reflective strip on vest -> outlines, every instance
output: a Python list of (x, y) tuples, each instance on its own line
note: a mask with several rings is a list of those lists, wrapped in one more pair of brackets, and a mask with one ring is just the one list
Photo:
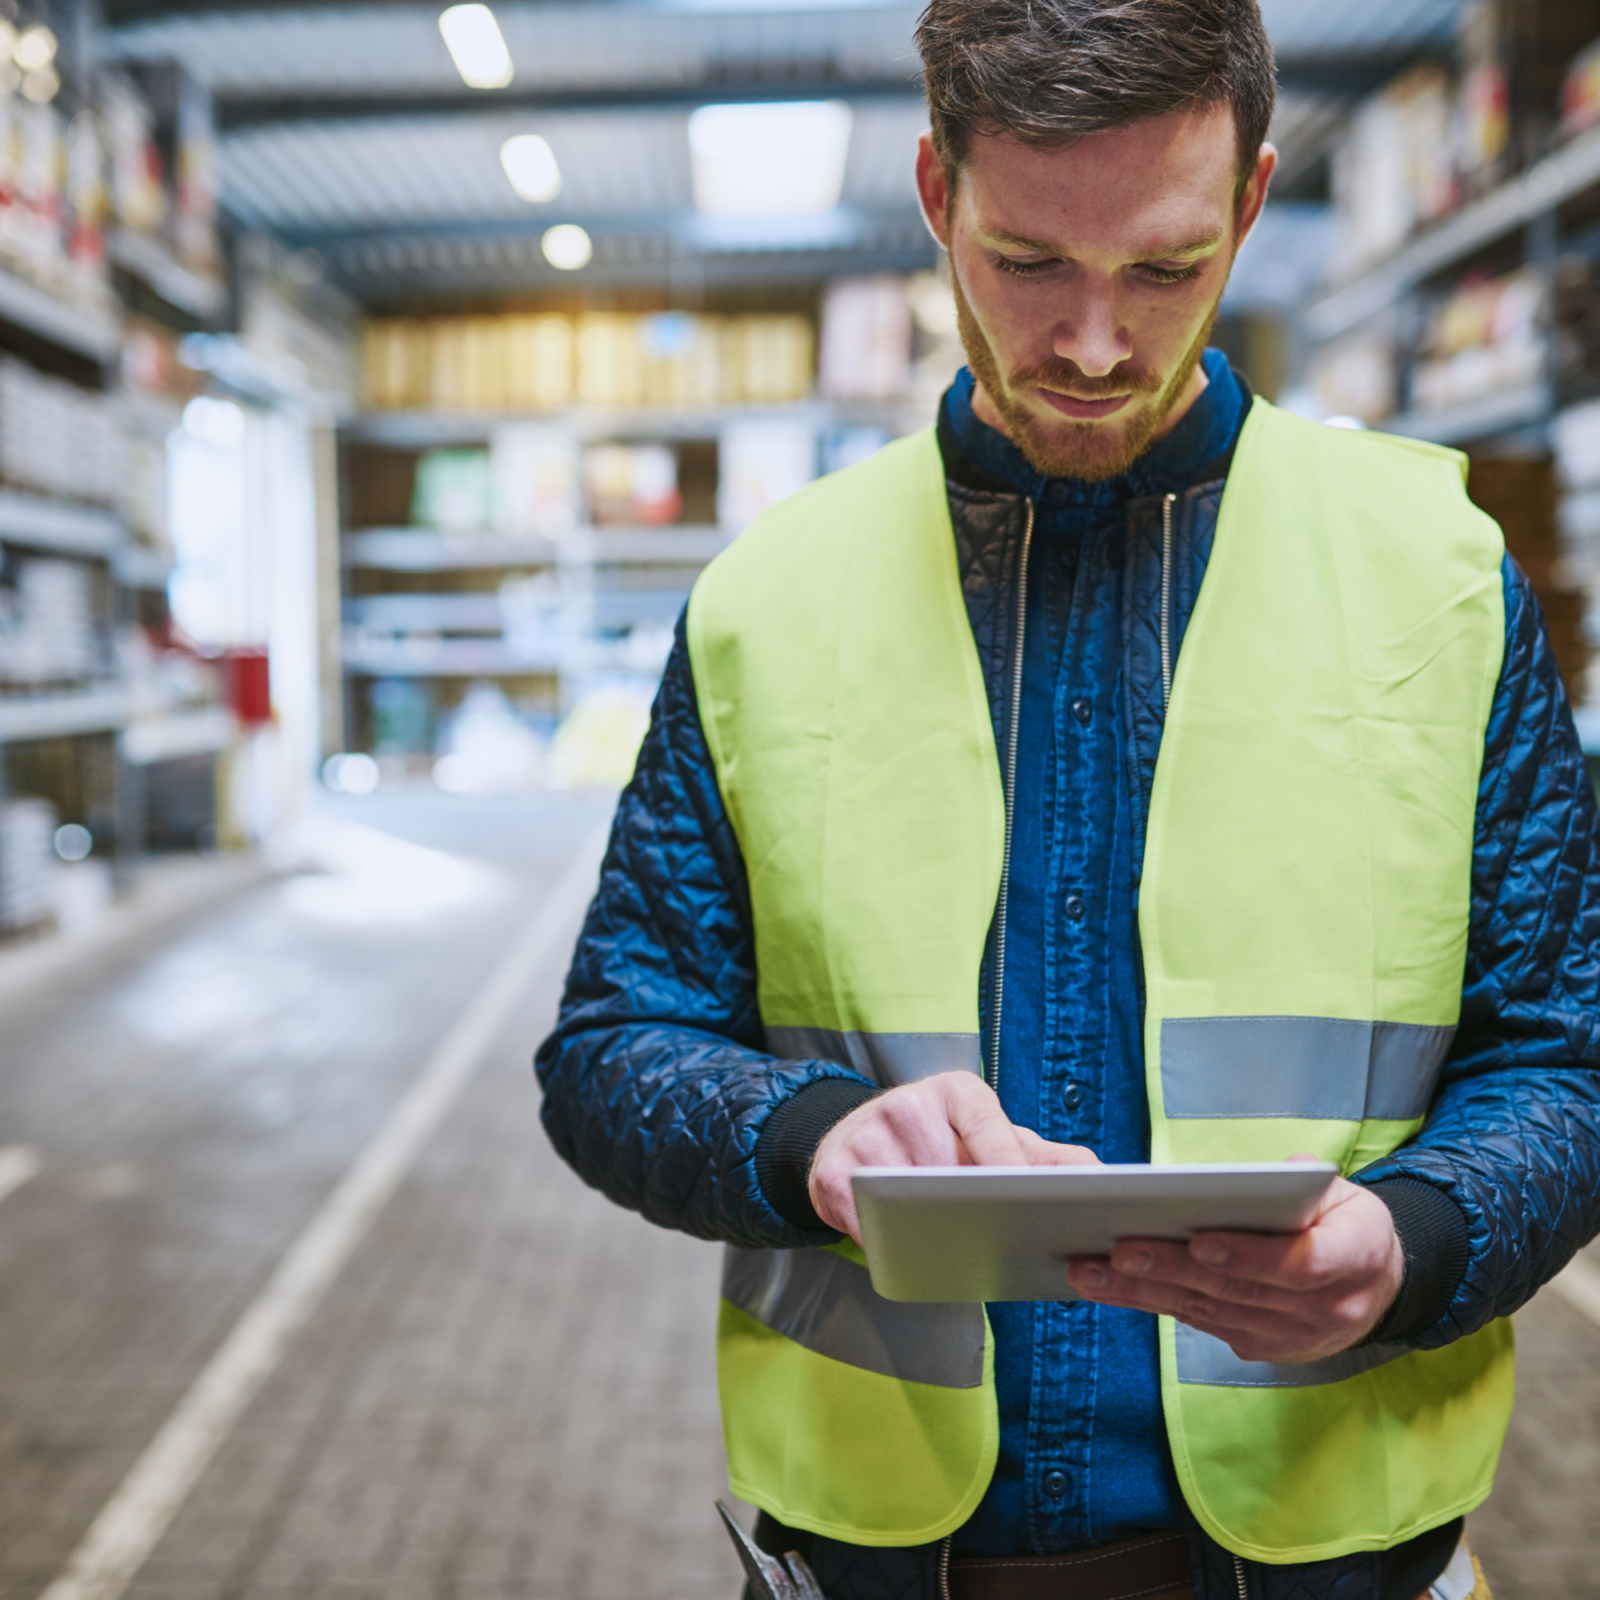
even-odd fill
[(750, 1317), (816, 1354), (893, 1379), (968, 1390), (982, 1385), (984, 1365), (984, 1318), (981, 1306), (965, 1304), (905, 1304), (886, 1300), (873, 1290), (868, 1269), (828, 1249), (748, 1250), (730, 1247), (725, 1251), (722, 1297)]
[(1161, 1025), (1161, 1076), (1165, 1116), (1175, 1118), (1281, 1117), (1359, 1122), (1364, 1120), (1407, 1121), (1424, 1116), (1455, 1031), (1453, 1027), (1312, 1017), (1246, 1016), (1165, 1018)]
[(1302, 1388), (1337, 1383), (1372, 1370), (1409, 1353), (1403, 1346), (1372, 1345), (1344, 1351), (1316, 1362), (1301, 1364), (1254, 1362), (1240, 1359), (1225, 1342), (1179, 1322), (1175, 1327), (1177, 1373), (1180, 1383), (1239, 1388)]
[(982, 1076), (982, 1062), (979, 1037), (974, 1033), (932, 1033), (845, 1031), (814, 1027), (767, 1026), (766, 1035), (769, 1051), (787, 1059), (824, 1059), (848, 1066), (886, 1088), (953, 1071), (966, 1071)]

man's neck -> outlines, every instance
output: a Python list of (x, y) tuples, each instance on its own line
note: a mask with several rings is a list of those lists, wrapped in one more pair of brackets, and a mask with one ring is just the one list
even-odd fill
[[(1146, 445), (1147, 451), (1162, 443), (1174, 430), (1204, 393), (1210, 381), (1203, 361), (1197, 361), (1177, 400), (1170, 409)], [(974, 416), (1014, 445), (1017, 441), (980, 381), (975, 380), (971, 402)]]

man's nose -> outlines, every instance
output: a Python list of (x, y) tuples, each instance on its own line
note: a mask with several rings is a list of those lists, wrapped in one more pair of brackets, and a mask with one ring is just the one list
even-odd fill
[(1073, 362), (1086, 378), (1103, 378), (1131, 356), (1131, 347), (1125, 328), (1121, 325), (1109, 296), (1090, 293), (1078, 298), (1055, 330), (1052, 348), (1055, 355)]

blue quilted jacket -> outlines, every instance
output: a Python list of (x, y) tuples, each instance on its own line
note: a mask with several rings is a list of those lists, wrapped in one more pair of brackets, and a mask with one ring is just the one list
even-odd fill
[[(1386, 1339), (1435, 1348), (1516, 1310), (1600, 1229), (1600, 818), (1551, 651), (1525, 578), (1506, 561), (1506, 655), (1490, 718), (1478, 798), (1470, 932), (1461, 1024), (1425, 1129), (1415, 1140), (1361, 1175), (1391, 1202), (1407, 1253), (1409, 1288), (1381, 1331)], [(622, 795), (598, 891), (580, 937), (556, 1029), (537, 1052), (545, 1126), (557, 1149), (587, 1182), (658, 1224), (752, 1248), (831, 1243), (803, 1197), (803, 1157), (827, 1122), (872, 1092), (851, 1070), (833, 1062), (780, 1060), (764, 1052), (746, 874), (704, 741), (681, 621), (634, 778)], [(963, 590), (1003, 749), (1015, 558), (1024, 514), (1021, 500), (963, 475), (944, 439)], [(1160, 739), (1160, 502), (1130, 503), (1123, 629), (1130, 788), (1141, 831)], [(820, 1541), (811, 1556), (831, 1600), (936, 1600), (935, 1548), (870, 1552)], [(1375, 1553), (1287, 1568), (1242, 1563), (1249, 1600), (1394, 1600), (1394, 1565)], [(1224, 481), (1193, 487), (1176, 508), (1174, 620), (1186, 621), (1203, 576)], [(1207, 1600), (1238, 1600), (1241, 1568), (1197, 1529), (1190, 1529), (1198, 1587)], [(814, 1112), (787, 1167), (775, 1145), (794, 1142), (803, 1102)], [(1395, 1205), (1394, 1195), (1424, 1195), (1432, 1205)]]

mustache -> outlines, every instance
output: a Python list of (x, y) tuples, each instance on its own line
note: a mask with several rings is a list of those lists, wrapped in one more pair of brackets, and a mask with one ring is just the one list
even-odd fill
[(1013, 373), (1010, 382), (1013, 390), (1034, 387), (1045, 387), (1079, 400), (1091, 401), (1133, 394), (1153, 394), (1160, 391), (1163, 380), (1156, 374), (1133, 366), (1121, 365), (1102, 377), (1090, 378), (1073, 362), (1063, 357), (1019, 369)]

